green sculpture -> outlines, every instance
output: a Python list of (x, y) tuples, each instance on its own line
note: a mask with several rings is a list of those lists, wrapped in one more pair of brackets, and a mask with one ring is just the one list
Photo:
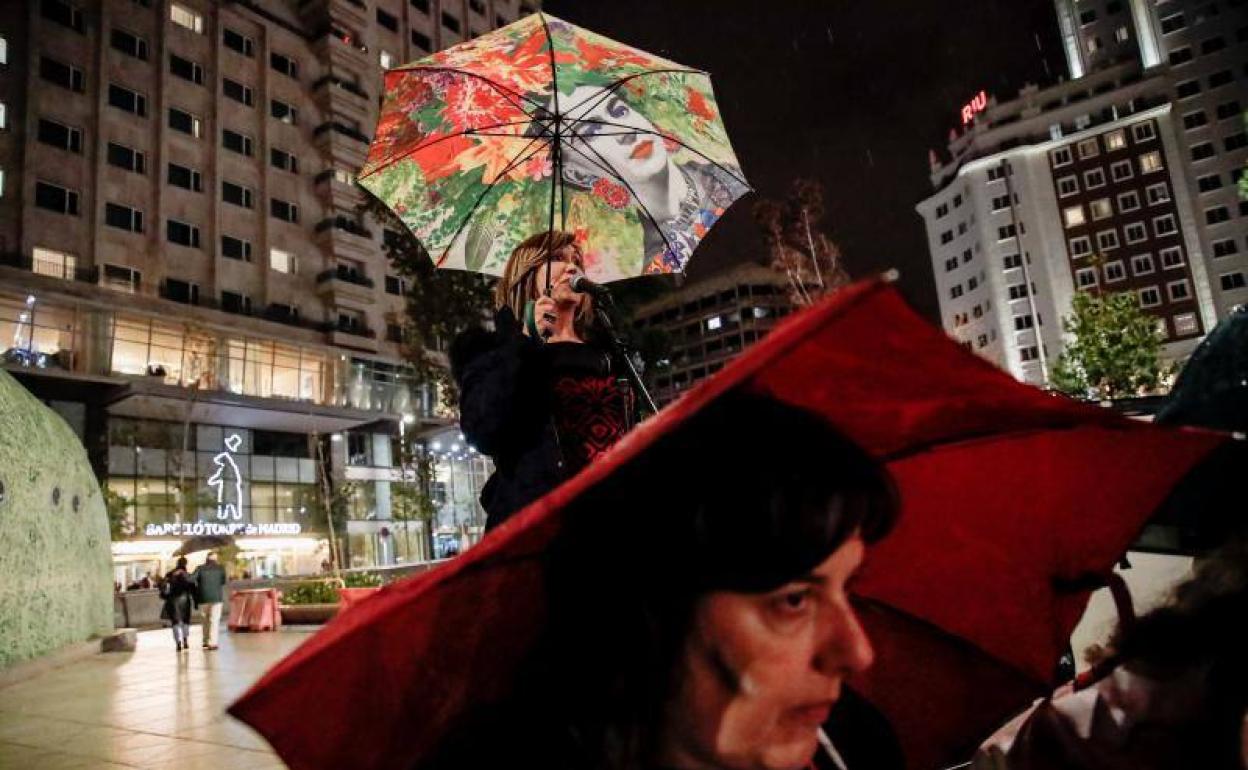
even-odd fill
[(103, 497), (81, 442), (62, 418), (35, 398), (6, 372), (0, 369), (0, 669), (112, 630), (112, 577), (109, 528)]

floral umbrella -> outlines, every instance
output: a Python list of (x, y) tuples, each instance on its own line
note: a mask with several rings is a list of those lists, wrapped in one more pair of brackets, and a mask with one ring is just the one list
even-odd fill
[(584, 251), (586, 273), (597, 282), (683, 270), (699, 241), (726, 209), (749, 188), (733, 152), (715, 102), (709, 76), (539, 13), (482, 36), (386, 73), (382, 115), (359, 182), (392, 209), (421, 241), (438, 266), (500, 275), (513, 248), (527, 236), (555, 227), (576, 233)]

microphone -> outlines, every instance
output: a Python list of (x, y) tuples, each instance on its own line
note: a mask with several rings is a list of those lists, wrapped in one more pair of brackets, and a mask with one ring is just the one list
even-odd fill
[(592, 281), (584, 273), (579, 273), (571, 279), (569, 284), (571, 289), (575, 292), (589, 294), (596, 299), (610, 302), (612, 298), (608, 288)]

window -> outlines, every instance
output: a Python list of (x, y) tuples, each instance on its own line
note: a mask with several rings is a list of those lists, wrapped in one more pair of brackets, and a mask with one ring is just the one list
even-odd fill
[(141, 272), (135, 269), (124, 266), (105, 264), (103, 268), (103, 285), (113, 290), (135, 293), (139, 290), (141, 283)]
[(171, 219), (167, 219), (166, 238), (168, 242), (193, 248), (200, 248), (200, 233), (199, 228), (190, 224)]
[(1133, 275), (1140, 276), (1150, 274), (1154, 272), (1154, 263), (1151, 255), (1145, 254), (1133, 256), (1131, 259), (1131, 268)]
[(34, 273), (62, 279), (69, 279), (75, 276), (77, 265), (77, 255), (35, 246), (32, 251), (32, 264), (31, 268)]
[(1186, 279), (1167, 283), (1167, 290), (1171, 301), (1181, 301), (1190, 299), (1191, 295), (1189, 282)]
[(953, 257), (945, 260), (945, 268), (947, 272), (951, 271), (957, 268), (959, 263), (957, 257)]
[[(401, 296), (406, 293), (406, 285), (404, 279), (397, 276), (390, 275), (386, 275), (384, 283), (386, 293), (398, 296)], [(956, 260), (954, 260), (955, 265), (956, 267)]]
[(270, 148), (270, 159), (271, 165), (275, 168), (292, 173), (298, 173), (298, 159), (292, 154), (276, 148)]
[(1082, 205), (1068, 207), (1063, 210), (1063, 217), (1065, 225), (1068, 228), (1083, 225), (1086, 221)]
[(1128, 28), (1125, 26), (1118, 26), (1115, 31), (1115, 39), (1118, 44), (1126, 43), (1130, 38), (1130, 34)]
[(1066, 197), (1079, 193), (1079, 187), (1077, 177), (1073, 175), (1069, 175), (1058, 179), (1057, 184), (1059, 197)]
[(1098, 232), (1096, 237), (1099, 250), (1104, 251), (1109, 251), (1119, 247), (1119, 241), (1116, 229), (1112, 229)]
[(1141, 174), (1155, 173), (1163, 168), (1161, 157), (1159, 151), (1151, 151), (1138, 157)]
[(984, 334), (980, 334), (977, 338), (977, 347), (981, 348), (985, 347), (988, 343), (988, 336)]
[(1238, 246), (1234, 239), (1222, 239), (1224, 240), (1215, 241), (1211, 244), (1214, 258), (1230, 256), (1238, 252)]
[(1134, 211), (1140, 209), (1140, 204), (1138, 194), (1134, 191), (1128, 191), (1118, 195), (1118, 207), (1119, 211), (1124, 213)]
[(1246, 284), (1244, 273), (1239, 271), (1220, 275), (1220, 286), (1223, 291), (1230, 291), (1245, 288)]
[(194, 33), (203, 34), (203, 16), (186, 7), (177, 3), (170, 4), (170, 20), (175, 24)]
[(966, 234), (967, 230), (967, 224), (965, 221), (959, 223), (957, 229), (958, 235)]
[(1109, 217), (1114, 214), (1112, 204), (1109, 198), (1102, 198), (1093, 201), (1089, 204), (1093, 220), (1101, 220)]
[(222, 134), (222, 146), (227, 149), (240, 154), (250, 157), (253, 153), (253, 145), (251, 137), (242, 134), (228, 129), (223, 129)]
[[(987, 180), (990, 182), (1002, 180), (1006, 175), (1004, 167), (999, 165), (990, 167), (987, 170)], [(1066, 163), (1070, 162), (1068, 152), (1066, 158)]]
[(1013, 224), (998, 227), (998, 240), (1007, 240), (1015, 237), (1017, 230), (1016, 226)]
[(1121, 129), (1107, 133), (1104, 138), (1107, 153), (1123, 149), (1126, 147), (1125, 131)]
[(80, 33), (85, 31), (84, 21), (82, 11), (75, 5), (63, 0), (40, 0), (40, 11), (43, 18), (54, 22)]
[(1192, 146), (1190, 153), (1193, 161), (1199, 161), (1211, 158), (1215, 156), (1216, 152), (1211, 142), (1204, 142)]
[(1035, 319), (1030, 315), (1019, 315), (1013, 317), (1014, 327), (1016, 331), (1022, 331), (1034, 328), (1035, 324)]
[(1248, 133), (1242, 131), (1235, 134), (1224, 137), (1224, 147), (1226, 152), (1232, 152), (1248, 145)]
[(168, 184), (196, 192), (202, 192), (202, 177), (200, 172), (174, 163), (169, 163), (167, 170), (167, 180)]
[(1163, 35), (1172, 33), (1185, 28), (1186, 22), (1182, 12), (1178, 12), (1161, 18), (1161, 28)]
[(120, 144), (109, 142), (106, 149), (107, 162), (111, 165), (136, 173), (146, 174), (146, 158), (144, 153)]
[(940, 234), (940, 242), (942, 245), (950, 243), (953, 239), (953, 230), (946, 230)]
[(285, 102), (274, 99), (270, 103), (270, 108), (271, 116), (281, 122), (294, 126), (297, 122), (297, 109), (293, 106)]
[(978, 281), (976, 277), (973, 276), (967, 279), (967, 290), (970, 291), (976, 289), (978, 286)]
[(1141, 307), (1146, 308), (1157, 306), (1161, 304), (1160, 293), (1156, 287), (1146, 287), (1138, 291)]
[(1206, 224), (1213, 225), (1228, 221), (1230, 218), (1230, 213), (1226, 206), (1219, 206), (1205, 210)]
[(1069, 241), (1069, 250), (1071, 258), (1077, 258), (1086, 256), (1092, 252), (1090, 239), (1086, 236), (1080, 236)]
[(1078, 142), (1077, 146), (1080, 159), (1086, 159), (1094, 157), (1099, 154), (1099, 146), (1096, 138), (1095, 137)]
[(230, 236), (224, 235), (221, 238), (221, 252), (223, 257), (244, 261), (251, 261), (251, 257), (252, 251), (250, 242)]
[(1200, 46), (1202, 55), (1208, 55), (1223, 50), (1226, 46), (1226, 42), (1224, 38), (1220, 36), (1216, 36), (1202, 41)]
[(175, 54), (170, 54), (169, 64), (171, 74), (183, 79), (194, 83), (200, 85), (204, 84), (204, 73), (201, 65), (188, 59), (182, 57)]
[(1034, 345), (1020, 348), (1020, 360), (1023, 362), (1035, 361), (1039, 359), (1039, 347)]
[(942, 218), (949, 214), (949, 207), (947, 203), (942, 203), (936, 208), (935, 213), (937, 219)]
[(1161, 236), (1174, 234), (1177, 230), (1173, 215), (1168, 214), (1155, 218), (1153, 221), (1154, 231), (1157, 236)]
[(1010, 300), (1025, 299), (1028, 295), (1028, 290), (1026, 284), (1020, 284), (1022, 283), (1008, 286), (1008, 296)]
[(1072, 162), (1072, 158), (1069, 147), (1062, 147), (1051, 152), (1051, 165), (1054, 167), (1059, 167), (1067, 165)]
[(1190, 47), (1183, 47), (1172, 50), (1169, 56), (1169, 61), (1172, 67), (1189, 62), (1193, 59), (1193, 54)]
[(1195, 313), (1184, 313), (1173, 316), (1174, 329), (1176, 336), (1184, 336), (1194, 334), (1199, 331)]
[(1096, 20), (1097, 16), (1095, 9), (1088, 9), (1081, 13), (1079, 18), (1081, 26), (1093, 23)]
[(423, 52), (428, 52), (432, 51), (432, 42), (428, 36), (416, 30), (410, 30), (410, 38), (412, 45), (418, 48)]
[(1216, 108), (1216, 116), (1219, 121), (1238, 117), (1242, 112), (1239, 101), (1232, 101), (1220, 104)]
[(297, 63), (294, 59), (278, 53), (270, 53), (270, 64), (271, 68), (293, 79), (298, 79), (298, 67)]
[(1128, 244), (1138, 243), (1147, 239), (1147, 230), (1143, 223), (1137, 222), (1128, 224), (1124, 229), (1124, 233), (1125, 239)]
[(442, 26), (453, 33), (458, 34), (461, 32), (461, 27), (460, 20), (454, 16), (444, 11), (442, 14)]
[(1111, 164), (1111, 177), (1116, 182), (1122, 181), (1130, 178), (1133, 174), (1132, 165), (1129, 160), (1123, 160)]
[(235, 183), (222, 180), (222, 201), (234, 205), (249, 209), (253, 208), (253, 194), (251, 189)]
[(1173, 269), (1182, 267), (1184, 263), (1181, 247), (1173, 246), (1165, 248), (1160, 251), (1160, 258), (1163, 269)]
[(1183, 121), (1184, 129), (1189, 131), (1206, 125), (1208, 122), (1206, 113), (1202, 110), (1198, 110), (1193, 112), (1188, 113), (1183, 116)]
[(1210, 89), (1215, 89), (1233, 82), (1234, 78), (1233, 74), (1231, 70), (1223, 70), (1209, 76), (1208, 81)]
[(1010, 198), (1007, 194), (1003, 196), (998, 196), (993, 198), (991, 203), (993, 212), (1004, 210), (1010, 207)]
[(251, 297), (241, 293), (224, 290), (221, 293), (221, 307), (223, 311), (236, 314), (250, 314), (252, 310)]
[(83, 92), (85, 88), (85, 77), (83, 71), (75, 67), (44, 56), (40, 60), (40, 77), (44, 80), (75, 92)]
[(148, 59), (148, 45), (146, 40), (124, 30), (115, 28), (111, 30), (110, 41), (112, 48), (134, 58), (145, 61)]
[(37, 181), (35, 187), (35, 205), (40, 208), (62, 214), (79, 215), (79, 192), (50, 183)]
[(226, 97), (249, 107), (253, 106), (253, 92), (250, 87), (229, 78), (222, 78), (222, 87), (223, 93)]
[(37, 137), (39, 142), (64, 150), (80, 154), (82, 150), (82, 133), (81, 129), (71, 127), (48, 119), (40, 118), (37, 125)]
[(1085, 188), (1089, 190), (1098, 188), (1105, 185), (1104, 175), (1102, 169), (1092, 169), (1084, 172), (1084, 178)]
[(1017, 254), (1004, 255), (1002, 262), (1005, 270), (1019, 268), (1022, 266), (1022, 260), (1021, 255)]
[(281, 273), (292, 274), (296, 273), (296, 257), (291, 253), (283, 250), (272, 248), (270, 251), (270, 269)]
[(202, 124), (199, 118), (190, 113), (174, 107), (170, 107), (168, 113), (168, 124), (170, 128), (192, 136), (198, 138), (202, 135)]
[(1152, 185), (1146, 188), (1146, 196), (1150, 205), (1157, 205), (1170, 201), (1170, 196), (1167, 184), (1163, 182)]
[(376, 11), (376, 20), (381, 26), (393, 32), (398, 32), (398, 19), (391, 14), (379, 8)]
[(165, 278), (164, 297), (169, 300), (181, 303), (194, 305), (198, 303), (199, 286), (195, 284), (172, 278)]
[(950, 295), (951, 299), (955, 299), (961, 297), (963, 294), (963, 288), (961, 284), (955, 284), (950, 290)]
[(108, 93), (108, 101), (111, 106), (144, 118), (147, 114), (147, 104), (145, 96), (135, 91), (116, 84), (110, 83)]
[(1133, 124), (1132, 129), (1134, 139), (1138, 144), (1155, 138), (1155, 130), (1152, 122), (1140, 122), (1142, 123)]
[(287, 222), (294, 223), (298, 223), (298, 209), (297, 205), (277, 198), (271, 198), (270, 205), (270, 212), (273, 217)]
[(143, 212), (133, 208), (118, 204), (106, 202), (105, 207), (105, 225), (135, 233), (144, 233)]
[(223, 29), (222, 40), (225, 47), (249, 58), (254, 58), (254, 41), (250, 38), (227, 27)]
[(1191, 79), (1177, 84), (1176, 89), (1176, 96), (1180, 99), (1189, 98), (1199, 94), (1202, 90), (1199, 81), (1195, 79)]
[(389, 69), (393, 67), (395, 62), (395, 58), (393, 54), (383, 49), (379, 53), (379, 64), (383, 70)]
[(1078, 288), (1083, 289), (1096, 286), (1098, 282), (1097, 277), (1097, 273), (1095, 268), (1083, 268), (1076, 271), (1076, 282)]
[(970, 248), (963, 250), (962, 259), (962, 264), (966, 264), (970, 262), (972, 258), (972, 252)]
[(953, 207), (957, 208), (961, 206), (963, 202), (963, 196), (960, 194), (956, 194), (953, 198)]

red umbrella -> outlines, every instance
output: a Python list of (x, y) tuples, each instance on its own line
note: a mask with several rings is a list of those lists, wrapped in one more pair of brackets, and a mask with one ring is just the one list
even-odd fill
[(719, 374), (627, 436), (610, 454), (509, 521), (472, 550), (436, 571), (393, 585), (333, 622), (266, 674), (229, 712), (261, 731), (291, 768), (410, 766), (426, 755), (453, 722), (471, 708), (500, 698), (543, 624), (542, 551), (562, 525), (562, 507), (729, 389), (747, 388), (814, 411), (887, 463), (899, 482), (903, 509), (898, 530), (872, 552), (858, 588), (879, 654), (877, 666), (858, 685), (895, 725), (913, 768), (952, 758), (1041, 691), (1087, 599), (1089, 579), (1106, 574), (1171, 486), (1225, 437), (1204, 432), (1158, 428), (1024, 386), (958, 346), (913, 313), (886, 282), (859, 283), (788, 321)]

